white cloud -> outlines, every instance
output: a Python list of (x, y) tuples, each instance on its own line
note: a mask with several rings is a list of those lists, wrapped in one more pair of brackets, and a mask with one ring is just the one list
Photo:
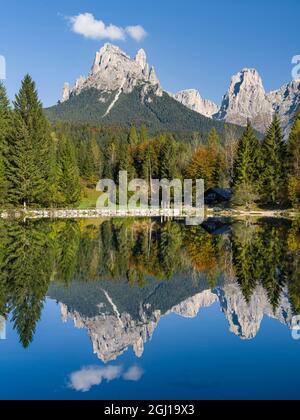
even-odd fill
[(89, 391), (94, 386), (99, 386), (105, 380), (109, 382), (118, 379), (122, 377), (124, 381), (132, 381), (136, 382), (140, 380), (145, 372), (139, 367), (135, 365), (130, 368), (123, 374), (123, 368), (120, 366), (108, 366), (104, 367), (96, 366), (90, 366), (84, 367), (79, 371), (74, 372), (70, 375), (69, 380), (69, 385), (73, 390), (84, 393)]
[(133, 366), (123, 375), (123, 379), (127, 381), (139, 381), (142, 377), (144, 373), (144, 372), (141, 368), (137, 366)]
[(147, 33), (144, 28), (140, 25), (136, 25), (138, 26), (128, 26), (126, 29), (126, 31), (135, 41), (140, 42), (145, 39), (148, 34)]
[(122, 372), (122, 368), (118, 366), (110, 366), (104, 367), (91, 366), (82, 368), (82, 370), (75, 372), (70, 375), (70, 387), (77, 391), (83, 392), (87, 392), (94, 386), (100, 385), (103, 380), (111, 381), (119, 378)]
[(89, 13), (84, 13), (68, 18), (71, 24), (72, 31), (77, 34), (84, 36), (86, 38), (97, 40), (108, 39), (112, 41), (122, 41), (126, 40), (127, 35), (133, 39), (138, 42), (142, 41), (147, 35), (147, 33), (141, 25), (131, 26), (124, 28), (111, 24), (107, 25), (101, 20), (96, 19), (93, 14)]
[(70, 18), (71, 23), (73, 32), (77, 34), (82, 35), (87, 38), (96, 39), (125, 40), (125, 33), (124, 29), (111, 24), (106, 26), (104, 22), (100, 20), (96, 20), (94, 16), (90, 13), (84, 13)]

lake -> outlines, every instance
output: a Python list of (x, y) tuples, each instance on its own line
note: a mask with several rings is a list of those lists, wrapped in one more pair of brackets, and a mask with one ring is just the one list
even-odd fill
[(300, 314), (300, 221), (261, 219), (246, 221), (209, 219), (202, 226), (190, 227), (175, 221), (118, 219), (114, 220), (68, 220), (12, 222), (0, 221), (0, 399), (145, 399), (149, 400), (232, 399), (300, 399), (300, 343), (295, 326), (295, 317)]

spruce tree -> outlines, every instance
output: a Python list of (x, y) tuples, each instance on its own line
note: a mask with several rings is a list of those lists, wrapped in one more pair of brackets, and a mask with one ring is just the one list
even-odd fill
[(220, 140), (220, 138), (216, 129), (214, 128), (209, 132), (208, 137), (208, 147), (214, 149), (215, 151), (219, 150), (219, 149), (221, 145)]
[(68, 138), (64, 137), (58, 141), (57, 160), (57, 174), (56, 179), (58, 191), (62, 201), (60, 204), (66, 206), (72, 207), (77, 205), (80, 199), (80, 182), (79, 171), (75, 154), (74, 146)]
[(13, 138), (10, 139), (9, 147), (8, 166), (9, 192), (9, 200), (13, 205), (24, 204), (38, 204), (40, 198), (44, 191), (46, 186), (41, 174), (35, 158), (35, 152), (31, 137), (23, 120), (15, 114), (13, 120)]
[(255, 136), (250, 122), (249, 121), (247, 127), (244, 132), (242, 137), (239, 142), (237, 152), (235, 157), (234, 166), (234, 176), (233, 183), (234, 187), (241, 185), (251, 185), (254, 189), (258, 181), (257, 176), (258, 178), (258, 153), (260, 144), (258, 140)]
[(281, 127), (281, 122), (277, 115), (275, 115), (268, 131), (262, 145), (261, 163), (260, 189), (264, 204), (275, 205), (283, 202), (286, 184), (286, 158), (287, 152)]
[(131, 128), (128, 137), (128, 142), (130, 146), (137, 146), (139, 142), (139, 140), (136, 128), (134, 126), (132, 127)]
[(143, 143), (147, 141), (148, 139), (148, 132), (147, 128), (143, 123), (140, 130), (140, 139), (141, 143)]
[(38, 96), (35, 84), (28, 74), (24, 79), (19, 93), (16, 97), (14, 104), (13, 129), (10, 133), (8, 155), (9, 155), (8, 166), (8, 177), (10, 184), (9, 195), (10, 201), (14, 204), (29, 204), (48, 205), (51, 200), (48, 184), (49, 178), (51, 171), (51, 154), (52, 140), (49, 125), (47, 120), (43, 113), (43, 108)]
[(300, 110), (296, 115), (295, 121), (289, 136), (287, 147), (287, 156), (288, 178), (288, 195), (290, 203), (294, 208), (300, 208)]
[(11, 117), (12, 117), (8, 99), (7, 97), (5, 88), (1, 82), (0, 85), (0, 204), (5, 204), (7, 197), (7, 190), (8, 186), (7, 173), (6, 163), (7, 149), (7, 144), (11, 123)]
[(107, 143), (104, 149), (104, 156), (103, 175), (102, 173), (103, 178), (117, 180), (117, 174), (118, 170), (117, 165), (117, 154), (119, 143), (119, 139), (114, 136), (107, 142)]
[(175, 179), (178, 175), (178, 170), (176, 156), (176, 143), (174, 139), (171, 135), (167, 135), (163, 141), (159, 156), (160, 166), (160, 179), (166, 179), (170, 180)]

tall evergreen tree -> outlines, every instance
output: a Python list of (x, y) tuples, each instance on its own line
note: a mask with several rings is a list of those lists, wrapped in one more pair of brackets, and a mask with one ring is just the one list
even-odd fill
[(235, 157), (234, 166), (234, 176), (233, 183), (234, 187), (241, 185), (251, 185), (254, 189), (257, 184), (258, 180), (258, 153), (260, 144), (258, 140), (255, 136), (250, 121), (242, 137), (239, 142), (237, 152)]
[(18, 333), (21, 342), (26, 349), (32, 341), (37, 324), (41, 316), (45, 297), (48, 289), (52, 271), (49, 224), (42, 221), (28, 223), (16, 223), (10, 224), (7, 228), (7, 243), (5, 271), (7, 272), (8, 284), (8, 293), (10, 297), (10, 305), (14, 327)]
[(114, 135), (107, 143), (105, 148), (104, 149), (104, 156), (103, 175), (102, 173), (103, 178), (112, 179), (116, 180), (117, 178), (117, 169), (118, 171), (117, 164), (118, 163), (117, 156), (117, 152), (119, 144), (119, 140)]
[(288, 194), (289, 200), (292, 206), (296, 208), (300, 208), (300, 110), (296, 115), (295, 121), (288, 140), (287, 149), (288, 180)]
[(178, 175), (178, 171), (176, 157), (176, 151), (177, 147), (176, 143), (174, 139), (171, 135), (167, 135), (163, 140), (162, 146), (161, 146), (159, 158), (160, 164), (160, 178), (163, 179), (170, 179), (168, 180), (175, 179)]
[(221, 146), (220, 139), (219, 135), (216, 129), (214, 128), (209, 132), (208, 137), (208, 147), (209, 147), (215, 150), (218, 150), (220, 147)]
[(128, 137), (128, 141), (129, 145), (133, 146), (137, 146), (139, 142), (139, 140), (136, 128), (134, 126), (130, 128), (130, 131)]
[(140, 130), (140, 139), (141, 143), (143, 143), (147, 141), (148, 139), (148, 132), (147, 128), (143, 123)]
[(76, 206), (80, 199), (80, 183), (79, 172), (76, 159), (75, 153), (74, 146), (71, 141), (67, 138), (63, 138), (58, 142), (57, 159), (57, 185), (62, 201), (60, 204), (66, 206)]
[(7, 97), (5, 88), (1, 82), (0, 85), (0, 204), (4, 204), (7, 198), (7, 192), (8, 184), (6, 166), (7, 146), (8, 137), (12, 120), (11, 119), (12, 116), (9, 104), (9, 101)]
[(12, 204), (20, 204), (24, 203), (32, 204), (47, 205), (51, 200), (48, 184), (49, 178), (51, 171), (51, 154), (52, 140), (49, 125), (47, 120), (43, 113), (43, 108), (38, 96), (35, 84), (28, 74), (24, 79), (19, 93), (16, 97), (14, 104), (14, 109), (13, 128), (9, 140), (9, 147), (8, 176), (10, 183), (9, 197)]
[(282, 132), (280, 119), (275, 114), (271, 125), (267, 132), (267, 133), (262, 145), (261, 162), (261, 167), (260, 188), (264, 203), (274, 205), (283, 202), (286, 185), (286, 157), (287, 153), (286, 144), (284, 141), (284, 137)]

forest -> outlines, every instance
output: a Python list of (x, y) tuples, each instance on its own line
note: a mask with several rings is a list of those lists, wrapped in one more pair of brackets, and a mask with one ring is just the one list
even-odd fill
[(96, 185), (100, 178), (110, 178), (118, 182), (118, 171), (128, 171), (129, 178), (156, 179), (204, 179), (206, 190), (211, 187), (232, 188), (234, 193), (231, 206), (247, 208), (300, 208), (300, 112), (296, 113), (294, 124), (287, 140), (282, 132), (280, 120), (276, 114), (263, 139), (253, 130), (250, 121), (239, 139), (229, 125), (221, 134), (213, 127), (208, 133), (192, 132), (182, 138), (179, 132), (154, 132), (146, 125), (126, 127), (118, 126), (93, 126), (88, 124), (65, 122), (50, 123), (45, 115), (34, 81), (28, 74), (22, 82), (20, 90), (11, 107), (4, 86), (0, 84), (0, 204), (2, 208), (16, 208), (25, 206), (40, 208), (75, 208), (79, 206), (94, 207), (96, 202)]

